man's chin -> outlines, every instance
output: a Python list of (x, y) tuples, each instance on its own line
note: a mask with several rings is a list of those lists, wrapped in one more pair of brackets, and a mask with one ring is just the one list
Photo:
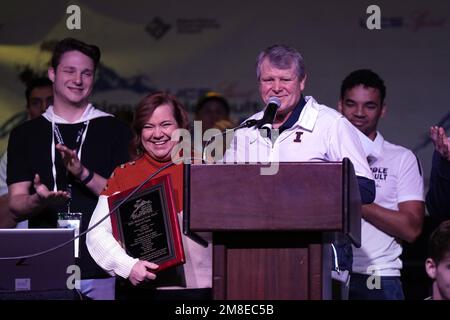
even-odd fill
[(78, 106), (84, 106), (88, 104), (87, 98), (86, 100), (83, 96), (83, 98), (77, 98), (79, 97), (73, 98), (75, 97), (71, 97), (67, 99), (70, 104)]

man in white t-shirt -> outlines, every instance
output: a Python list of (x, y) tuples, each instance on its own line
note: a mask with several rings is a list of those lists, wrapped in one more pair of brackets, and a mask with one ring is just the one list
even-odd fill
[(424, 196), (422, 172), (419, 161), (411, 151), (401, 146), (395, 145), (385, 140), (377, 130), (378, 120), (386, 114), (386, 106), (384, 102), (386, 90), (383, 80), (371, 70), (356, 70), (348, 75), (342, 82), (338, 109), (361, 133), (360, 138), (376, 183), (376, 197), (374, 203), (362, 207), (362, 247), (353, 249), (353, 272), (350, 279), (349, 299), (380, 300), (398, 300), (404, 299), (402, 285), (400, 280), (402, 241), (413, 242), (421, 233), (424, 215)]

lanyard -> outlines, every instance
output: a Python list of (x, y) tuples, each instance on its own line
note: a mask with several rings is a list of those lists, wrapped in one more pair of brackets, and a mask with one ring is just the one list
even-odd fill
[[(88, 123), (88, 121), (86, 121), (85, 120), (84, 125), (78, 132), (76, 139), (76, 143), (77, 147), (76, 146), (77, 153), (81, 146), (80, 139), (82, 138), (83, 134), (87, 127)], [(54, 133), (59, 144), (65, 145), (64, 141), (62, 136), (58, 125), (56, 123), (54, 126)], [(84, 138), (83, 141), (84, 143)]]
[[(55, 135), (58, 143), (64, 144), (64, 142), (58, 126), (52, 118), (52, 143), (51, 147), (52, 165), (52, 170), (54, 185), (53, 191), (58, 191), (56, 179), (55, 150)], [(89, 124), (89, 120), (84, 122), (84, 126), (79, 131), (76, 140), (76, 144), (80, 143), (77, 149), (77, 155), (81, 162), (81, 155), (83, 144), (85, 140), (88, 129)], [(81, 138), (81, 143), (80, 141)]]

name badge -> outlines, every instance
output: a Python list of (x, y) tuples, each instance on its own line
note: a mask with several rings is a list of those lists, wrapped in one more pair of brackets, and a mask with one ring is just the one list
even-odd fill
[[(76, 212), (75, 213), (69, 212), (65, 212), (63, 213), (58, 213), (58, 217), (57, 226), (59, 228), (63, 228), (74, 229), (75, 231), (75, 236), (79, 235), (81, 223), (82, 213)], [(74, 242), (74, 247), (75, 257), (78, 258), (79, 256), (79, 239), (77, 238)]]

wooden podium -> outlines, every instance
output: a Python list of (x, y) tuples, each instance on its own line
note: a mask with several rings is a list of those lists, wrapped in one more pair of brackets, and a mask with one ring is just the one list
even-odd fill
[(360, 242), (361, 204), (357, 181), (351, 162), (344, 158), (344, 162), (321, 162), (279, 163), (278, 173), (274, 175), (261, 175), (260, 169), (268, 165), (242, 164), (187, 165), (185, 172), (185, 232), (213, 232), (213, 299), (239, 300), (290, 299), (331, 299), (331, 282), (332, 256), (330, 243), (332, 234), (341, 233), (349, 236), (357, 246)]

